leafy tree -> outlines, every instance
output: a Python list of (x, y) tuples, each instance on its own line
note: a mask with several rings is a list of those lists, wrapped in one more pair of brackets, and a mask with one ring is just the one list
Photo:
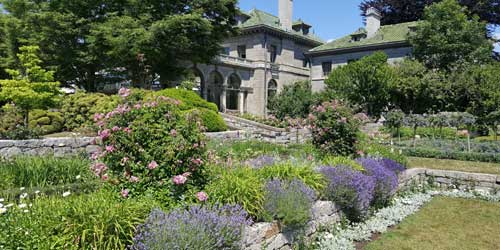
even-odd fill
[(53, 106), (58, 101), (59, 89), (59, 82), (54, 82), (54, 71), (47, 71), (40, 67), (41, 61), (37, 55), (39, 48), (35, 46), (26, 46), (20, 48), (21, 54), (18, 55), (22, 66), (17, 70), (8, 69), (7, 72), (11, 75), (12, 79), (10, 80), (0, 80), (0, 101), (13, 103), (18, 107), (23, 110), (24, 122), (25, 127), (27, 127), (29, 123), (29, 119), (28, 115), (30, 110), (37, 109), (42, 109)]
[(406, 113), (416, 113), (421, 114), (432, 110), (436, 111), (443, 110), (447, 110), (449, 108), (448, 98), (450, 90), (444, 74), (434, 71), (430, 71), (420, 62), (413, 60), (407, 59), (395, 66), (396, 77), (390, 89), (392, 104)]
[(492, 54), (493, 46), (491, 41), (487, 37), (486, 23), (480, 22), (478, 16), (468, 17), (468, 11), (459, 5), (456, 0), (443, 0), (442, 2), (434, 4), (425, 9), (424, 20), (417, 27), (416, 32), (410, 36), (410, 40), (414, 48), (414, 54), (415, 58), (422, 62), (428, 67), (432, 69), (441, 69), (449, 71), (469, 63), (476, 64), (480, 64), (492, 61)]
[(496, 111), (492, 112), (485, 117), (485, 123), (491, 128), (493, 133), (494, 139), (496, 142), (498, 139), (498, 129), (500, 125), (500, 111)]
[(379, 116), (388, 105), (390, 97), (389, 94), (389, 88), (394, 80), (395, 75), (393, 70), (387, 62), (388, 57), (382, 52), (377, 52), (372, 55), (365, 57), (360, 60), (338, 68), (334, 70), (325, 81), (327, 86), (326, 91), (334, 98), (348, 100), (351, 104), (358, 105), (369, 115)]
[(273, 97), (269, 100), (268, 108), (271, 114), (275, 115), (278, 119), (284, 119), (285, 117), (296, 118), (306, 118), (309, 113), (311, 108), (314, 103), (314, 96), (312, 92), (311, 83), (307, 81), (300, 81), (302, 82), (297, 82), (291, 85), (284, 86), (283, 90), (278, 94)]
[[(440, 2), (442, 0), (364, 0), (360, 5), (361, 15), (365, 17), (366, 10), (371, 7), (374, 7), (382, 11), (383, 16), (382, 21), (383, 25), (414, 21), (422, 19), (426, 5), (427, 7), (434, 3)], [(491, 24), (500, 24), (500, 0), (459, 0), (459, 2), (462, 6), (466, 6), (471, 13), (479, 16), (481, 21), (485, 21)]]

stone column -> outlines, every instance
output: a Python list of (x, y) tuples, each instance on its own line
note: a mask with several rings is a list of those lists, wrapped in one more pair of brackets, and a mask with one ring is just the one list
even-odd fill
[(220, 98), (221, 98), (220, 103), (221, 107), (221, 111), (224, 112), (226, 111), (226, 95), (227, 93), (225, 85), (222, 89), (221, 95)]
[(245, 93), (244, 91), (240, 91), (239, 93), (238, 91), (238, 109), (240, 113), (240, 114), (244, 114), (245, 110)]
[(202, 97), (204, 100), (208, 100), (208, 91), (209, 85), (207, 83), (203, 83), (203, 82), (201, 83), (205, 86), (201, 86), (202, 90)]

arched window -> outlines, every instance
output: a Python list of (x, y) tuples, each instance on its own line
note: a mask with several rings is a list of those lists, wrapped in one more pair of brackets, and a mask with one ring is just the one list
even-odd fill
[(278, 90), (278, 85), (276, 81), (277, 80), (271, 79), (268, 84), (268, 88), (267, 92), (268, 96), (268, 100), (272, 99), (277, 94)]
[(239, 100), (238, 99), (238, 95), (240, 91), (241, 84), (241, 80), (239, 76), (235, 74), (233, 74), (229, 77), (229, 81), (228, 86), (226, 92), (226, 103), (227, 109), (232, 110), (237, 110), (238, 108), (238, 104)]
[(207, 89), (207, 97), (208, 101), (216, 104), (219, 108), (220, 111), (221, 109), (221, 98), (223, 87), (223, 79), (222, 75), (218, 72), (214, 71), (210, 74)]

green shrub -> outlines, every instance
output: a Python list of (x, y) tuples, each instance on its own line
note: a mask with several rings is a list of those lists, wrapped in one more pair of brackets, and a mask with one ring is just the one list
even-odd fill
[(42, 110), (34, 110), (30, 112), (30, 120), (29, 124), (30, 128), (40, 128), (43, 134), (50, 134), (62, 131), (64, 126), (64, 120), (62, 112), (57, 112)]
[(447, 159), (467, 161), (489, 162), (494, 163), (500, 163), (500, 154), (496, 153), (482, 153), (455, 151), (449, 151), (432, 149), (420, 148), (402, 148), (401, 150), (405, 155), (413, 157), (432, 158), (443, 159)]
[(205, 183), (204, 168), (206, 160), (205, 136), (200, 132), (201, 123), (197, 118), (187, 114), (183, 114), (172, 99), (159, 97), (157, 101), (119, 106), (108, 114), (96, 117), (100, 129), (99, 136), (103, 153), (95, 155), (96, 161), (91, 168), (96, 174), (109, 181), (126, 198), (130, 196), (153, 195), (160, 199), (183, 199), (185, 193), (204, 184)]
[(295, 165), (289, 161), (284, 163), (280, 163), (272, 166), (267, 166), (257, 170), (259, 175), (264, 179), (268, 180), (277, 179), (291, 181), (297, 179), (303, 182), (308, 186), (314, 189), (316, 192), (321, 193), (326, 184), (326, 181), (323, 175), (316, 171), (315, 171), (313, 167), (309, 165)]
[(349, 167), (353, 169), (354, 170), (360, 171), (364, 171), (364, 169), (359, 163), (354, 160), (350, 158), (344, 157), (336, 157), (328, 156), (322, 160), (322, 164), (326, 165), (327, 166), (340, 166), (340, 165)]
[(165, 89), (157, 92), (153, 92), (153, 96), (163, 96), (172, 98), (181, 101), (180, 108), (182, 110), (189, 110), (195, 108), (201, 108), (211, 110), (218, 113), (218, 109), (216, 104), (208, 102), (202, 98), (195, 92), (190, 90), (168, 88), (170, 89)]
[(330, 103), (324, 103), (314, 108), (312, 113), (309, 118), (312, 131), (313, 143), (322, 153), (343, 156), (355, 155), (356, 151), (357, 134), (359, 129), (359, 122), (353, 117), (352, 112), (349, 108), (341, 105), (335, 101)]
[(314, 97), (311, 86), (311, 83), (307, 81), (303, 81), (301, 82), (297, 82), (291, 85), (285, 86), (281, 92), (273, 97), (270, 97), (268, 106), (270, 113), (274, 115), (279, 119), (283, 120), (287, 117), (298, 118), (306, 118), (309, 113), (311, 108), (314, 103)]
[(93, 127), (94, 124), (93, 119), (94, 115), (100, 113), (106, 113), (114, 109), (119, 104), (122, 102), (121, 98), (115, 95), (111, 96), (99, 93), (92, 93), (78, 92), (74, 94), (67, 96), (63, 99), (61, 112), (63, 113), (64, 119), (64, 128), (69, 131), (71, 131)]
[[(80, 249), (124, 249), (133, 243), (133, 237), (137, 226), (144, 222), (152, 208), (159, 205), (154, 200), (119, 200), (115, 193), (107, 191), (101, 191), (96, 193), (77, 196), (72, 194), (67, 197), (41, 197), (31, 201), (32, 206), (21, 208), (15, 206), (8, 208), (6, 213), (0, 216), (0, 245), (7, 249), (59, 249), (63, 250)], [(28, 201), (21, 200), (25, 205)]]
[(24, 157), (10, 160), (0, 160), (0, 186), (0, 190), (10, 189), (23, 187), (28, 188), (43, 188), (49, 186), (62, 185), (93, 180), (94, 176), (89, 169), (90, 161), (80, 158), (64, 158), (42, 157)]
[(400, 152), (399, 149), (393, 148), (379, 144), (373, 143), (366, 143), (362, 146), (362, 150), (364, 154), (371, 157), (380, 158), (387, 158), (395, 161), (401, 164), (402, 165), (407, 166), (408, 164), (408, 160), (405, 155)]
[(192, 109), (187, 112), (192, 113), (199, 117), (202, 121), (203, 122), (203, 126), (206, 128), (206, 132), (217, 132), (226, 131), (228, 128), (222, 117), (217, 113), (211, 110), (201, 108), (197, 109)]
[[(437, 128), (436, 129), (427, 127), (418, 127), (417, 130), (417, 135), (421, 136), (422, 137), (433, 138), (454, 139), (459, 137), (457, 134), (457, 130), (453, 128), (448, 128), (446, 127), (441, 129), (441, 130)], [(412, 139), (413, 137), (413, 129), (409, 127), (401, 127), (400, 129), (400, 133), (401, 139)], [(382, 131), (387, 133), (391, 133), (391, 129), (384, 127)], [(397, 137), (397, 136), (396, 132), (393, 136), (393, 137)]]
[(263, 214), (264, 194), (264, 187), (263, 180), (256, 171), (248, 167), (239, 167), (234, 169), (226, 169), (220, 168), (218, 172), (212, 177), (212, 181), (206, 186), (206, 191), (209, 197), (209, 201), (213, 203), (240, 205), (252, 216), (256, 218), (261, 218)]

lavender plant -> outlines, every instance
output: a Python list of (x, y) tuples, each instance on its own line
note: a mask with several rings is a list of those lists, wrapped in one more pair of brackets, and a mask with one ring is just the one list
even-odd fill
[(267, 220), (272, 220), (277, 219), (284, 225), (288, 227), (300, 227), (305, 225), (310, 220), (311, 214), (311, 207), (316, 198), (315, 191), (303, 183), (302, 181), (295, 179), (289, 182), (276, 179), (269, 181), (266, 185), (266, 201), (264, 205), (265, 211), (265, 216)]
[(372, 158), (361, 158), (357, 160), (363, 167), (366, 171), (367, 175), (372, 177), (375, 181), (375, 189), (374, 198), (372, 203), (375, 207), (380, 208), (386, 206), (390, 201), (392, 197), (396, 191), (398, 186), (398, 178), (397, 174), (393, 171), (385, 167), (381, 162), (382, 161)]
[(384, 167), (397, 174), (398, 174), (405, 171), (406, 169), (406, 167), (395, 161), (391, 159), (385, 158), (381, 159), (379, 161)]
[(241, 206), (224, 205), (204, 206), (195, 205), (186, 209), (178, 209), (166, 214), (160, 210), (154, 210), (144, 224), (138, 228), (138, 232), (134, 238), (134, 244), (128, 249), (137, 250), (187, 249), (227, 250), (238, 249), (242, 234), (244, 225), (250, 225), (251, 221), (247, 219), (247, 214)]
[(320, 168), (320, 172), (325, 176), (328, 181), (328, 185), (325, 191), (325, 197), (341, 206), (344, 213), (351, 221), (359, 221), (367, 215), (370, 205), (373, 201), (376, 182), (373, 177), (365, 175), (362, 173), (354, 170), (349, 167), (343, 166), (331, 167), (328, 166)]
[(256, 169), (260, 169), (267, 166), (271, 166), (275, 164), (277, 161), (276, 157), (271, 156), (267, 155), (262, 155), (257, 157), (246, 161), (246, 164), (244, 164)]

